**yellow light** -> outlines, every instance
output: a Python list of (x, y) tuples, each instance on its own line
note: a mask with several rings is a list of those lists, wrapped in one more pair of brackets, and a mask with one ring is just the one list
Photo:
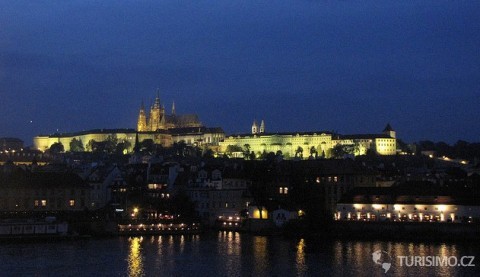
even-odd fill
[(372, 204), (373, 209), (378, 210), (380, 210), (382, 207), (382, 205), (378, 204)]
[(134, 213), (138, 213), (139, 209), (135, 207), (133, 210)]
[(303, 210), (299, 210), (298, 212), (298, 216), (303, 216), (305, 214)]
[(357, 210), (358, 210), (362, 209), (362, 205), (360, 204), (354, 204), (353, 207)]
[(395, 204), (394, 206), (394, 210), (396, 211), (400, 211), (401, 208), (400, 205)]
[(446, 205), (437, 205), (437, 207), (439, 211), (444, 212), (446, 209)]

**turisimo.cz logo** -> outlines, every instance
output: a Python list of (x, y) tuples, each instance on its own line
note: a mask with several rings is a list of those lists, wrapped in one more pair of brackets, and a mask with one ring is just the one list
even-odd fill
[(372, 253), (372, 260), (373, 260), (375, 264), (379, 265), (384, 271), (384, 273), (387, 273), (389, 269), (390, 269), (392, 264), (392, 260), (390, 256), (387, 252), (380, 250), (378, 250)]
[[(452, 256), (397, 256), (398, 262), (396, 265), (402, 267), (447, 267), (445, 266), (454, 267), (475, 267), (474, 261), (476, 257), (472, 256), (463, 256), (459, 258)], [(390, 255), (385, 251), (381, 250), (377, 250), (372, 253), (372, 259), (375, 264), (381, 267), (384, 271), (384, 274), (388, 272), (392, 266), (392, 259)]]

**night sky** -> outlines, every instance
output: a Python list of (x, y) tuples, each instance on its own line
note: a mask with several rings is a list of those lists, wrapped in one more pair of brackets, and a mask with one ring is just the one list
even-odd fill
[(329, 130), (345, 134), (381, 132), (389, 121), (399, 137), (408, 143), (426, 139), (453, 143), (459, 139), (480, 142), (480, 1), (316, 1), (312, 0), (244, 1), (197, 0), (167, 1), (59, 1), (0, 1), (0, 136), (20, 137), (30, 146), (34, 135), (102, 128), (135, 128), (141, 100), (151, 104), (159, 87), (162, 101), (169, 111), (174, 99), (178, 113), (197, 113), (206, 126), (222, 126), (228, 134), (249, 132), (253, 119), (265, 119), (268, 132)]

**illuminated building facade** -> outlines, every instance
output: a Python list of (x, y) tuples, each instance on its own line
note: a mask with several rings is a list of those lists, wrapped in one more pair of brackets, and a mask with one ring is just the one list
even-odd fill
[(164, 147), (170, 147), (176, 142), (184, 141), (187, 145), (204, 146), (218, 146), (219, 142), (224, 139), (224, 132), (220, 127), (209, 128), (202, 125), (197, 115), (193, 114), (176, 115), (175, 103), (173, 103), (171, 114), (167, 115), (158, 95), (157, 95), (148, 115), (148, 117), (142, 102), (137, 123), (137, 130), (131, 129), (100, 129), (78, 132), (36, 136), (33, 140), (34, 148), (43, 151), (47, 150), (53, 143), (61, 143), (64, 147), (64, 151), (70, 151), (70, 142), (74, 139), (81, 141), (86, 151), (92, 151), (86, 146), (90, 141), (101, 142), (105, 141), (110, 137), (115, 137), (120, 142), (128, 142), (130, 146), (126, 152), (132, 152), (138, 134), (138, 141), (141, 142), (148, 139)]
[(166, 130), (176, 128), (181, 128), (202, 127), (202, 124), (199, 119), (197, 115), (191, 114), (177, 115), (176, 112), (175, 103), (172, 104), (171, 114), (167, 115), (165, 111), (165, 107), (161, 103), (159, 95), (157, 94), (148, 116), (145, 110), (144, 104), (142, 103), (139, 113), (137, 125), (137, 131), (142, 132), (154, 132), (158, 130)]
[(435, 188), (433, 184), (418, 184), (405, 187), (400, 186), (396, 187), (382, 188), (357, 188), (346, 194), (337, 203), (334, 218), (338, 220), (361, 221), (391, 221), (414, 222), (476, 222), (480, 220), (480, 207), (473, 193)]
[(125, 141), (129, 142), (130, 147), (126, 152), (132, 152), (135, 145), (136, 137), (138, 134), (138, 141), (141, 142), (147, 139), (152, 140), (155, 144), (159, 144), (165, 147), (171, 147), (176, 142), (184, 141), (187, 145), (206, 146), (214, 146), (218, 145), (220, 141), (224, 139), (224, 132), (221, 128), (195, 127), (189, 128), (174, 128), (167, 130), (158, 130), (154, 132), (138, 132), (133, 129), (100, 129), (71, 133), (67, 133), (47, 135), (42, 135), (34, 137), (33, 142), (34, 148), (43, 151), (47, 150), (52, 144), (60, 142), (64, 147), (65, 151), (70, 151), (70, 143), (74, 138), (82, 141), (86, 151), (92, 151), (87, 146), (90, 141), (102, 142), (113, 136), (120, 142)]
[(329, 158), (334, 156), (334, 148), (338, 145), (349, 147), (353, 155), (364, 155), (370, 150), (380, 155), (396, 155), (396, 134), (389, 123), (381, 134), (372, 134), (340, 135), (325, 131), (313, 132), (273, 133), (266, 133), (264, 120), (259, 127), (255, 120), (252, 126), (252, 134), (231, 135), (226, 137), (224, 141), (220, 143), (220, 152), (225, 153), (229, 151), (232, 147), (243, 150), (231, 154), (237, 157), (243, 157), (244, 153), (243, 149), (247, 148), (258, 157), (265, 153), (277, 153), (280, 151), (285, 158), (291, 158), (296, 157), (306, 159), (311, 156)]

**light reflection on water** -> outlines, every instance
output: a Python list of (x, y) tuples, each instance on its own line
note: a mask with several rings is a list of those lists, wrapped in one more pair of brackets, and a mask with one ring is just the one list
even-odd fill
[(308, 268), (307, 264), (306, 266), (305, 253), (305, 239), (301, 238), (303, 239), (300, 239), (297, 245), (296, 260), (296, 265), (298, 273), (302, 275), (307, 272)]
[[(0, 244), (0, 275), (13, 276), (33, 275), (38, 276), (80, 275), (137, 276), (324, 276), (385, 276), (380, 266), (373, 263), (371, 254), (376, 250), (386, 251), (391, 257), (392, 266), (387, 275), (394, 276), (418, 275), (423, 276), (480, 276), (480, 246), (475, 244), (399, 242), (377, 241), (342, 241), (319, 238), (287, 239), (275, 236), (268, 237), (230, 232), (220, 232), (211, 234), (176, 236), (154, 236), (76, 241), (69, 241), (49, 243), (20, 243)], [(473, 268), (451, 267), (399, 267), (398, 255), (449, 256), (477, 256), (475, 263), (479, 265)]]
[(143, 240), (143, 237), (135, 237), (133, 238), (129, 238), (130, 246), (130, 252), (128, 258), (128, 275), (134, 277), (143, 276), (144, 274), (143, 258), (142, 253), (142, 248), (141, 244)]

